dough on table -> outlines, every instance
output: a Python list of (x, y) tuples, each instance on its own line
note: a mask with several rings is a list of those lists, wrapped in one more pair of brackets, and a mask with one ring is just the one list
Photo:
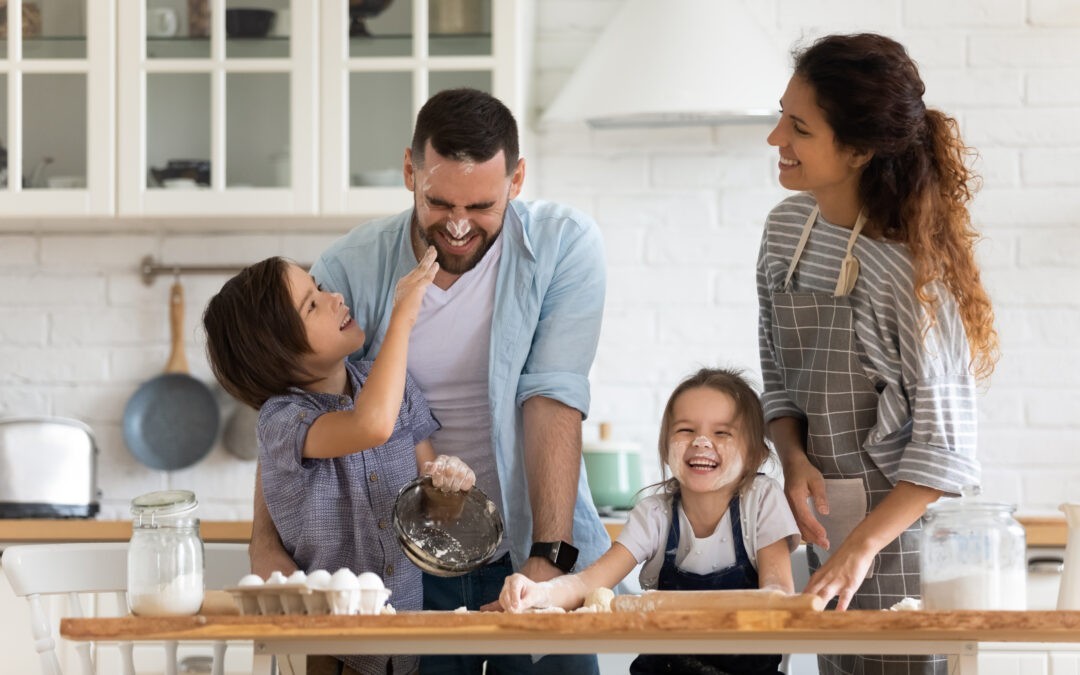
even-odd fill
[(590, 590), (584, 599), (583, 608), (593, 608), (586, 611), (605, 612), (611, 612), (612, 601), (614, 597), (614, 593), (612, 589), (604, 587), (600, 587)]

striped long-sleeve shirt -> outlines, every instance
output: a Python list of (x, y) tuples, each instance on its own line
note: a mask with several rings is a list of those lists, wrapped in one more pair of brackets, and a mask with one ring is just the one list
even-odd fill
[[(859, 236), (852, 251), (860, 263), (859, 278), (850, 296), (859, 357), (865, 372), (880, 393), (875, 426), (871, 429), (863, 446), (892, 484), (902, 480), (958, 494), (961, 487), (979, 483), (979, 465), (976, 459), (976, 428), (975, 383), (969, 367), (969, 346), (955, 299), (944, 286), (937, 282), (928, 289), (938, 297), (932, 318), (914, 295), (914, 267), (907, 247), (901, 243)], [(758, 259), (757, 280), (760, 308), (759, 339), (764, 385), (763, 404), (767, 421), (786, 416), (805, 418), (805, 414), (788, 395), (775, 357), (772, 328), (772, 296), (781, 290), (807, 217), (816, 204), (810, 193), (799, 193), (778, 204), (768, 216)], [(851, 230), (827, 222), (819, 215), (793, 276), (789, 291), (833, 293)]]

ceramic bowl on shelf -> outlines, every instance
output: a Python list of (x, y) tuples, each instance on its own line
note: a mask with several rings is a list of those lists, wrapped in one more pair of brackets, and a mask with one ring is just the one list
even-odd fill
[(274, 22), (275, 14), (274, 10), (251, 8), (225, 9), (225, 24), (226, 32), (229, 37), (250, 38), (258, 38), (265, 37), (269, 34)]

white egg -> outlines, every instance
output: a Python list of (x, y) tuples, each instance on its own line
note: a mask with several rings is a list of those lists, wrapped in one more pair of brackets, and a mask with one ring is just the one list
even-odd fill
[(328, 588), (332, 577), (330, 573), (324, 569), (318, 569), (307, 575), (307, 584), (309, 588), (316, 589), (324, 589)]
[(286, 579), (282, 572), (278, 571), (273, 571), (270, 575), (266, 582), (268, 584), (282, 584), (286, 583)]
[(259, 576), (255, 574), (248, 574), (240, 579), (238, 583), (239, 586), (259, 586), (264, 584), (263, 579)]
[(330, 579), (329, 588), (336, 590), (350, 590), (359, 588), (357, 577), (352, 571), (347, 568), (341, 568), (332, 575)]
[(359, 589), (383, 589), (384, 585), (382, 579), (377, 574), (370, 572), (363, 572), (358, 577)]
[(296, 583), (301, 584), (306, 583), (306, 578), (307, 576), (303, 570), (296, 570), (286, 578), (287, 583)]

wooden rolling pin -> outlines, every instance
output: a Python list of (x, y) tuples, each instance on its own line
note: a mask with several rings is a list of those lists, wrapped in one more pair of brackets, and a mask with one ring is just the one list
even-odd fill
[(612, 600), (612, 612), (637, 612), (670, 610), (683, 611), (706, 610), (748, 610), (775, 609), (795, 611), (805, 610), (820, 611), (824, 609), (825, 603), (819, 596), (807, 594), (799, 594), (789, 595), (777, 590), (754, 590), (668, 591), (647, 591), (641, 595), (619, 595)]

